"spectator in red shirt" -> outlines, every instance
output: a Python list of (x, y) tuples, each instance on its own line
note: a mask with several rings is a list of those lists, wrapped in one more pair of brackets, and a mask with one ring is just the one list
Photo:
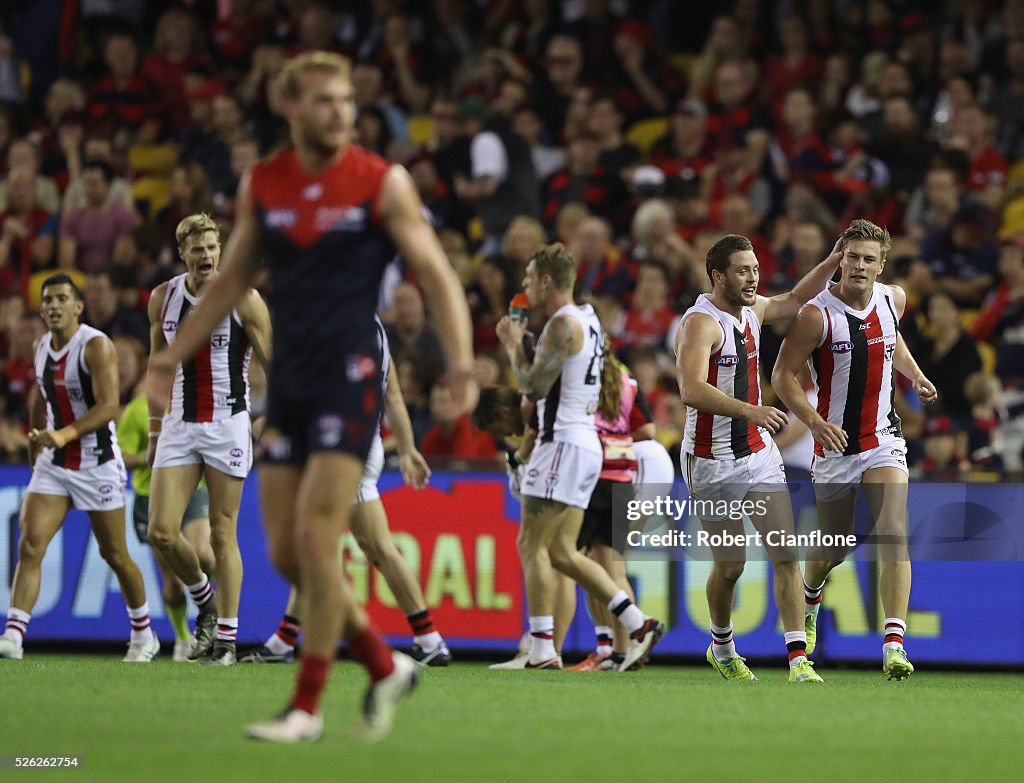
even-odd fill
[(640, 264), (637, 275), (637, 282), (630, 307), (612, 331), (612, 342), (617, 352), (622, 351), (632, 354), (633, 350), (644, 347), (663, 348), (668, 334), (678, 316), (668, 305), (669, 283), (669, 273), (664, 265), (650, 261)]
[(8, 199), (7, 210), (0, 213), (0, 292), (16, 290), (26, 297), (28, 289), (28, 280), (33, 272), (51, 266), (53, 262), (58, 224), (57, 217), (40, 208), (36, 203), (35, 178), (31, 169), (20, 168), (12, 171), (8, 178)]
[(650, 157), (651, 162), (663, 170), (667, 177), (675, 177), (692, 178), (702, 173), (705, 167), (713, 161), (713, 155), (708, 143), (707, 134), (707, 109), (703, 103), (695, 99), (688, 99), (678, 102), (670, 119), (670, 129), (668, 134), (657, 141), (651, 150)]
[(157, 23), (154, 39), (154, 52), (143, 61), (141, 73), (162, 99), (165, 109), (162, 116), (166, 126), (176, 131), (186, 128), (190, 122), (190, 112), (186, 90), (186, 81), (190, 74), (201, 74), (208, 70), (209, 60), (205, 53), (200, 51), (198, 26), (193, 16), (183, 8), (171, 8), (162, 15)]
[(104, 60), (110, 71), (88, 92), (87, 117), (91, 129), (107, 132), (134, 131), (139, 127), (146, 116), (161, 111), (155, 104), (152, 86), (138, 71), (138, 50), (134, 38), (128, 33), (117, 31), (109, 35), (104, 44)]
[(496, 334), (495, 328), (498, 321), (507, 314), (509, 302), (519, 287), (515, 268), (510, 260), (501, 255), (491, 255), (484, 258), (480, 265), (477, 284), (467, 291), (466, 297), (469, 304), (473, 327), (474, 353), (497, 351), (501, 347)]
[(767, 88), (768, 98), (776, 112), (781, 107), (781, 103), (788, 91), (799, 86), (809, 87), (819, 81), (824, 71), (824, 60), (809, 50), (807, 30), (804, 21), (798, 16), (789, 16), (780, 21), (778, 29), (782, 52), (766, 61), (764, 82)]
[(600, 148), (597, 138), (588, 131), (577, 135), (570, 143), (567, 166), (550, 177), (544, 187), (543, 220), (549, 227), (554, 225), (554, 221), (562, 207), (569, 202), (585, 203), (592, 213), (610, 220), (616, 206), (625, 198), (624, 185), (621, 180), (617, 181), (600, 163)]
[(663, 116), (670, 108), (670, 101), (681, 92), (682, 87), (679, 72), (654, 49), (652, 31), (647, 25), (631, 20), (621, 25), (616, 32), (613, 43), (616, 58), (610, 73), (610, 79), (615, 86), (614, 93), (628, 119), (632, 122), (652, 116)]
[(986, 204), (992, 209), (997, 210), (1001, 207), (1006, 185), (1008, 166), (1006, 159), (989, 142), (986, 117), (980, 106), (973, 105), (960, 110), (953, 119), (954, 143), (961, 145), (968, 152), (970, 163), (965, 188), (978, 193)]
[(494, 459), (497, 455), (497, 448), (492, 438), (474, 427), (469, 415), (459, 413), (453, 402), (450, 390), (444, 382), (435, 385), (431, 391), (430, 400), (431, 415), (435, 424), (424, 436), (419, 450), (426, 456), (472, 459)]

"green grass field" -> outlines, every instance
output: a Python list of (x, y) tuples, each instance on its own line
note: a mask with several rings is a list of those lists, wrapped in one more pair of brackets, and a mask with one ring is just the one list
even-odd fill
[(242, 725), (278, 711), (289, 694), (295, 667), (272, 666), (213, 669), (159, 661), (149, 666), (125, 666), (113, 657), (40, 655), (0, 663), (0, 754), (82, 755), (82, 769), (0, 772), (0, 780), (249, 782), (266, 781), (399, 781), (406, 783), (512, 781), (703, 780), (734, 781), (790, 781), (809, 778), (830, 781), (963, 781), (992, 776), (1018, 777), (1022, 768), (1021, 739), (1024, 734), (1024, 679), (1020, 675), (919, 673), (905, 683), (887, 683), (879, 672), (821, 671), (827, 682), (823, 687), (788, 686), (783, 669), (760, 668), (761, 683), (745, 686), (729, 685), (708, 668), (656, 666), (637, 674), (553, 672), (492, 672), (480, 663), (429, 670), (401, 714), (393, 736), (381, 745), (364, 746), (348, 738), (347, 728), (356, 721), (365, 675), (350, 663), (336, 665), (325, 701), (325, 736), (318, 744), (297, 746), (266, 745), (243, 739)]

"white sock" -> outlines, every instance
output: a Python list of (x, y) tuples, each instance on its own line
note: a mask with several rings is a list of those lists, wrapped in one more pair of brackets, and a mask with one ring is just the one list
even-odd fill
[(712, 650), (714, 658), (721, 662), (737, 656), (736, 648), (734, 643), (733, 634), (733, 626), (731, 622), (726, 626), (720, 627), (715, 625), (714, 622), (709, 622), (710, 628), (713, 637)]
[(26, 630), (31, 617), (30, 613), (12, 607), (8, 611), (5, 631), (5, 635), (14, 640), (17, 646), (21, 649)]
[(125, 606), (131, 622), (131, 629), (130, 643), (148, 642), (154, 639), (150, 622), (150, 613), (148, 602), (144, 602), (141, 606), (134, 608)]
[(885, 634), (883, 646), (883, 651), (891, 649), (904, 649), (903, 640), (906, 630), (906, 623), (902, 619), (893, 617), (885, 618)]
[(414, 644), (418, 645), (421, 649), (428, 652), (436, 649), (442, 644), (443, 639), (438, 631), (434, 631), (423, 635), (417, 635), (413, 637)]
[(294, 647), (288, 644), (275, 633), (265, 642), (265, 646), (275, 655), (283, 655), (294, 650)]
[(802, 642), (804, 645), (804, 652), (799, 655), (793, 655), (789, 661), (791, 667), (797, 663), (806, 660), (806, 642), (807, 640), (805, 631), (788, 631), (784, 633), (784, 639), (788, 649), (789, 644), (793, 642)]
[(551, 659), (557, 655), (553, 642), (553, 616), (531, 616), (529, 620), (530, 628), (530, 647), (529, 658), (532, 663), (539, 663)]
[(628, 597), (624, 590), (620, 590), (611, 600), (608, 605), (609, 610), (616, 616), (630, 634), (642, 627), (646, 619), (640, 610)]
[(235, 642), (237, 636), (238, 624), (238, 617), (218, 617), (216, 640), (221, 641)]

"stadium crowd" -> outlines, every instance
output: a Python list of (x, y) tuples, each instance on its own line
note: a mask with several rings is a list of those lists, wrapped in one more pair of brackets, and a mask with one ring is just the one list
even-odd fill
[[(431, 3), (234, 0), (166, 4), (14, 0), (0, 13), (0, 452), (9, 461), (26, 459), (26, 396), (33, 383), (32, 342), (45, 331), (36, 313), (41, 279), (58, 269), (83, 281), (87, 322), (117, 339), (127, 375), (141, 374), (149, 340), (146, 307), (150, 290), (183, 270), (175, 252), (174, 228), (188, 213), (207, 212), (229, 234), (236, 188), (246, 168), (287, 139), (267, 86), (286, 58), (306, 50), (333, 50), (352, 58), (359, 143), (408, 167), (471, 306), (480, 386), (507, 380), (509, 369), (495, 331), (534, 251), (548, 240), (564, 241), (578, 261), (578, 295), (592, 301), (618, 353), (635, 374), (653, 410), (660, 442), (677, 451), (684, 419), (670, 351), (680, 316), (709, 285), (704, 260), (707, 249), (725, 232), (750, 236), (759, 261), (761, 293), (784, 291), (828, 254), (841, 226), (860, 216), (887, 227), (895, 239), (883, 277), (909, 293), (902, 331), (942, 401), (926, 413), (904, 387), (896, 398), (916, 475), (951, 480), (1020, 474), (1024, 436), (1024, 0), (950, 0), (944, 3), (823, 0), (694, 4), (655, 0), (435, 0)], [(381, 306), (418, 444), (426, 456), (489, 459), (497, 445), (457, 413), (443, 379), (441, 348), (414, 280), (395, 259), (381, 294)], [(779, 438), (791, 468), (807, 468), (811, 439), (796, 421)], [(765, 330), (763, 370), (769, 377), (783, 334)]]

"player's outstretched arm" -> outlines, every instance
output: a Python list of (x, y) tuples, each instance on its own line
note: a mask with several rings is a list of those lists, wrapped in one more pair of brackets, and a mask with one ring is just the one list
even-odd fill
[(834, 274), (842, 258), (843, 251), (840, 247), (841, 240), (837, 240), (830, 254), (799, 281), (790, 292), (769, 298), (759, 297), (754, 309), (759, 316), (762, 322), (773, 323), (788, 320), (795, 316), (802, 306), (826, 288), (827, 284)]
[(772, 374), (772, 385), (777, 395), (811, 432), (815, 440), (828, 450), (841, 453), (846, 450), (847, 434), (839, 427), (826, 421), (809, 402), (799, 380), (799, 374), (821, 340), (824, 329), (824, 320), (820, 311), (815, 306), (804, 306), (791, 326), (784, 340)]
[(699, 313), (694, 313), (685, 318), (678, 332), (676, 345), (677, 375), (682, 403), (703, 412), (739, 419), (745, 419), (774, 433), (786, 425), (787, 417), (779, 410), (770, 406), (755, 406), (727, 395), (708, 382), (708, 368), (711, 355), (720, 343), (721, 329), (712, 317)]
[(413, 429), (406, 407), (394, 361), (392, 357), (389, 367), (387, 390), (385, 400), (385, 411), (395, 439), (396, 450), (399, 457), (399, 466), (405, 483), (417, 489), (423, 488), (428, 482), (431, 472), (426, 460), (416, 448)]
[(37, 433), (35, 440), (41, 447), (61, 448), (67, 444), (99, 429), (115, 419), (119, 410), (118, 382), (116, 352), (112, 342), (107, 336), (97, 336), (88, 342), (84, 350), (85, 364), (91, 376), (95, 402), (80, 419), (75, 420), (59, 430), (45, 430)]
[(426, 303), (448, 360), (450, 386), (457, 405), (464, 411), (472, 410), (476, 403), (476, 383), (473, 375), (472, 328), (468, 305), (456, 274), (445, 256), (434, 231), (422, 213), (422, 204), (408, 173), (402, 166), (392, 166), (385, 177), (380, 198), (380, 216), (400, 255), (416, 275), (424, 291)]
[(249, 289), (243, 297), (237, 309), (240, 318), (248, 341), (253, 347), (253, 352), (265, 372), (269, 375), (272, 346), (272, 326), (268, 306), (260, 293), (254, 289)]

